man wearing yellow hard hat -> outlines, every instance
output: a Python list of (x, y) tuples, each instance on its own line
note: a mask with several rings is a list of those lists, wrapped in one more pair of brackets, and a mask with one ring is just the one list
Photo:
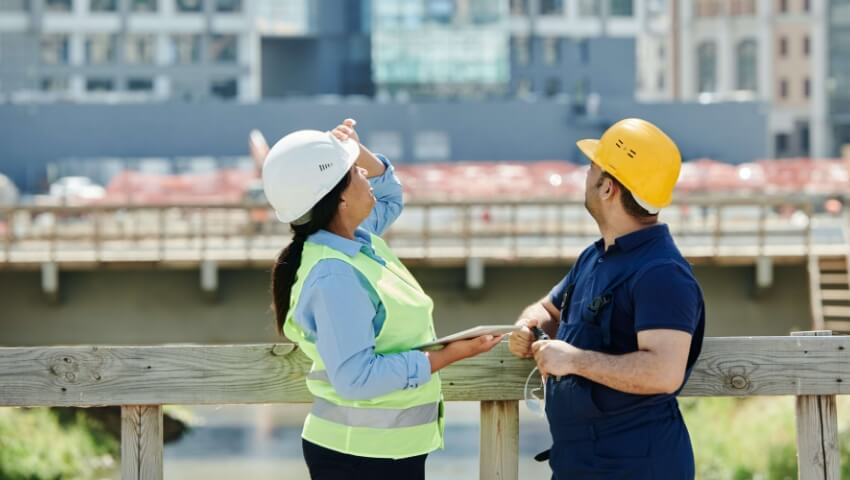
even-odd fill
[[(584, 250), (569, 273), (545, 297), (525, 309), (516, 323), (524, 328), (510, 336), (510, 349), (517, 357), (533, 357), (545, 379), (545, 407), (553, 440), (548, 456), (554, 479), (687, 479), (695, 476), (692, 446), (676, 400), (701, 350), (705, 321), (703, 295), (689, 265), (676, 246), (666, 225), (658, 222), (659, 211), (670, 204), (681, 165), (681, 154), (673, 141), (656, 126), (642, 119), (625, 119), (611, 126), (600, 139), (579, 140), (578, 146), (591, 162), (586, 181), (585, 206), (600, 228), (601, 238)], [(553, 340), (536, 338), (544, 333)]]

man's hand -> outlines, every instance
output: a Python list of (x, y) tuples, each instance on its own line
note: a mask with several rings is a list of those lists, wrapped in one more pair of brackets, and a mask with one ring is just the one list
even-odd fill
[(520, 358), (531, 358), (533, 354), (531, 347), (536, 339), (530, 328), (538, 325), (539, 322), (535, 319), (520, 319), (516, 325), (522, 325), (521, 330), (510, 333), (509, 344), (509, 351), (516, 356)]
[(568, 343), (558, 340), (541, 340), (533, 343), (531, 347), (538, 368), (544, 376), (550, 375), (558, 377), (579, 373), (576, 363), (582, 351)]

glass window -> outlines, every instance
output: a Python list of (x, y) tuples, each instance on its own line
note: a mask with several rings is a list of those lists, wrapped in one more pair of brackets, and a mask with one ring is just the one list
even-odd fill
[(191, 64), (200, 63), (201, 59), (201, 35), (182, 34), (180, 35), (175, 35), (171, 37), (171, 55), (172, 63), (179, 64)]
[(426, 22), (442, 24), (446, 25), (451, 24), (455, 14), (455, 2), (452, 0), (425, 0), (425, 14)]
[(520, 78), (517, 83), (517, 89), (516, 94), (521, 97), (532, 93), (532, 83), (530, 79), (526, 78)]
[(211, 83), (210, 92), (212, 96), (223, 99), (231, 99), (236, 98), (238, 90), (237, 79), (221, 79), (219, 80), (213, 80)]
[(782, 79), (780, 80), (780, 84), (779, 93), (781, 98), (787, 98), (788, 94), (788, 80), (786, 79)]
[(63, 92), (68, 91), (69, 85), (69, 81), (67, 77), (46, 77), (41, 79), (40, 86), (41, 90), (45, 92)]
[(516, 64), (523, 66), (528, 65), (531, 61), (531, 44), (528, 37), (513, 37), (512, 40), (513, 54)]
[(777, 155), (781, 155), (786, 153), (788, 149), (789, 138), (788, 134), (780, 133), (775, 136), (775, 147)]
[(756, 12), (756, 7), (755, 0), (732, 0), (731, 9), (732, 15), (739, 16), (753, 16)]
[(202, 0), (176, 0), (178, 12), (200, 12), (202, 9)]
[(540, 15), (563, 15), (565, 11), (564, 4), (564, 0), (540, 0)]
[(116, 53), (117, 35), (113, 34), (94, 34), (86, 37), (85, 47), (86, 55), (86, 62), (93, 65), (111, 63), (116, 62)]
[(468, 11), (469, 17), (472, 23), (478, 25), (489, 24), (499, 22), (507, 16), (502, 2), (495, 2), (491, 0), (471, 0), (469, 4)]
[(115, 12), (117, 9), (117, 0), (90, 0), (90, 12)]
[(131, 11), (136, 12), (157, 12), (157, 0), (131, 0), (130, 7)]
[(656, 80), (656, 86), (657, 90), (661, 91), (665, 90), (666, 78), (663, 72), (658, 72)]
[(242, 0), (216, 0), (215, 6), (216, 12), (240, 12), (242, 9)]
[(90, 92), (99, 92), (114, 91), (114, 80), (107, 78), (90, 78), (86, 80), (86, 90)]
[(617, 17), (631, 17), (634, 15), (633, 8), (633, 0), (610, 0), (610, 15)]
[(778, 0), (778, 5), (779, 3), (778, 10), (782, 13), (787, 13), (789, 9), (788, 2), (788, 0)]
[(148, 92), (153, 91), (154, 84), (153, 79), (149, 78), (129, 78), (127, 82), (127, 90), (133, 92)]
[(803, 51), (804, 55), (808, 57), (810, 54), (810, 36), (806, 35), (803, 40)]
[(787, 57), (788, 53), (788, 41), (787, 37), (783, 36), (779, 38), (779, 49), (778, 47), (780, 57)]
[(72, 9), (72, 0), (45, 0), (45, 7), (47, 12), (70, 12)]
[(450, 140), (449, 136), (446, 132), (438, 131), (424, 131), (415, 133), (414, 140), (414, 156), (417, 161), (446, 161), (450, 159)]
[(757, 91), (757, 46), (756, 41), (752, 39), (748, 39), (740, 42), (737, 48), (737, 89), (742, 90)]
[(803, 3), (803, 11), (806, 12), (810, 12), (811, 9), (810, 0), (804, 0)]
[(716, 45), (712, 42), (706, 42), (699, 45), (697, 50), (698, 66), (698, 73), (697, 77), (699, 93), (708, 92), (714, 92), (716, 89), (716, 68), (717, 56)]
[(708, 17), (719, 16), (722, 11), (722, 6), (718, 0), (695, 0), (696, 4), (695, 6), (696, 16), (701, 17)]
[(579, 51), (580, 61), (582, 65), (586, 65), (590, 63), (590, 45), (588, 39), (583, 39), (579, 41)]
[(64, 34), (52, 34), (50, 35), (44, 35), (41, 39), (40, 51), (41, 55), (41, 62), (48, 65), (67, 64), (69, 60), (69, 36)]
[(523, 16), (527, 16), (529, 12), (528, 8), (529, 8), (528, 0), (510, 0), (510, 13), (513, 15)]
[(30, 10), (30, 0), (0, 0), (0, 11), (11, 12), (26, 12)]
[(560, 78), (556, 77), (551, 77), (546, 80), (544, 93), (546, 97), (554, 97), (562, 92), (562, 83)]
[(388, 131), (377, 131), (369, 134), (369, 139), (367, 144), (371, 150), (381, 153), (392, 159), (401, 159), (403, 154), (402, 139), (400, 132)]
[(579, 16), (586, 17), (594, 17), (599, 16), (601, 11), (600, 6), (601, 0), (579, 0), (578, 9)]
[(810, 77), (809, 79), (808, 77), (804, 79), (803, 86), (803, 94), (806, 99), (810, 98), (811, 88), (811, 84)]
[(129, 34), (126, 39), (125, 62), (129, 64), (153, 64), (155, 61), (155, 36), (150, 34), (145, 35), (133, 34)]
[(543, 43), (543, 54), (545, 65), (555, 65), (559, 63), (561, 59), (561, 39), (557, 37), (545, 37)]
[(209, 47), (210, 60), (221, 63), (229, 63), (237, 61), (237, 36), (229, 34), (211, 35)]
[(800, 143), (801, 153), (804, 155), (809, 155), (810, 151), (810, 129), (808, 123), (804, 123), (799, 126)]

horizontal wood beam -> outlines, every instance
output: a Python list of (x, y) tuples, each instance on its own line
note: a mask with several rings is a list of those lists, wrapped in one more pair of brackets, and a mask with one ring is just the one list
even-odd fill
[[(0, 348), (0, 406), (87, 406), (110, 405), (298, 403), (312, 401), (303, 379), (310, 367), (308, 359), (291, 344), (255, 344), (251, 345), (75, 346)], [(707, 338), (702, 354), (683, 392), (685, 396), (816, 395), (850, 394), (850, 337), (741, 337)], [(450, 366), (441, 374), (446, 400), (458, 401), (518, 400), (522, 398), (525, 381), (533, 366), (532, 361), (513, 358), (504, 343), (491, 352)]]

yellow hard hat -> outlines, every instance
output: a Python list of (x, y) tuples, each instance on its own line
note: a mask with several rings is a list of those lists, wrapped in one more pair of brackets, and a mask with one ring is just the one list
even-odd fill
[(644, 120), (631, 118), (619, 121), (608, 129), (599, 140), (587, 139), (578, 141), (577, 145), (590, 160), (619, 181), (633, 196), (638, 204), (651, 213), (656, 213), (671, 203), (673, 189), (678, 179), (681, 167), (681, 155), (674, 141), (654, 124)]

